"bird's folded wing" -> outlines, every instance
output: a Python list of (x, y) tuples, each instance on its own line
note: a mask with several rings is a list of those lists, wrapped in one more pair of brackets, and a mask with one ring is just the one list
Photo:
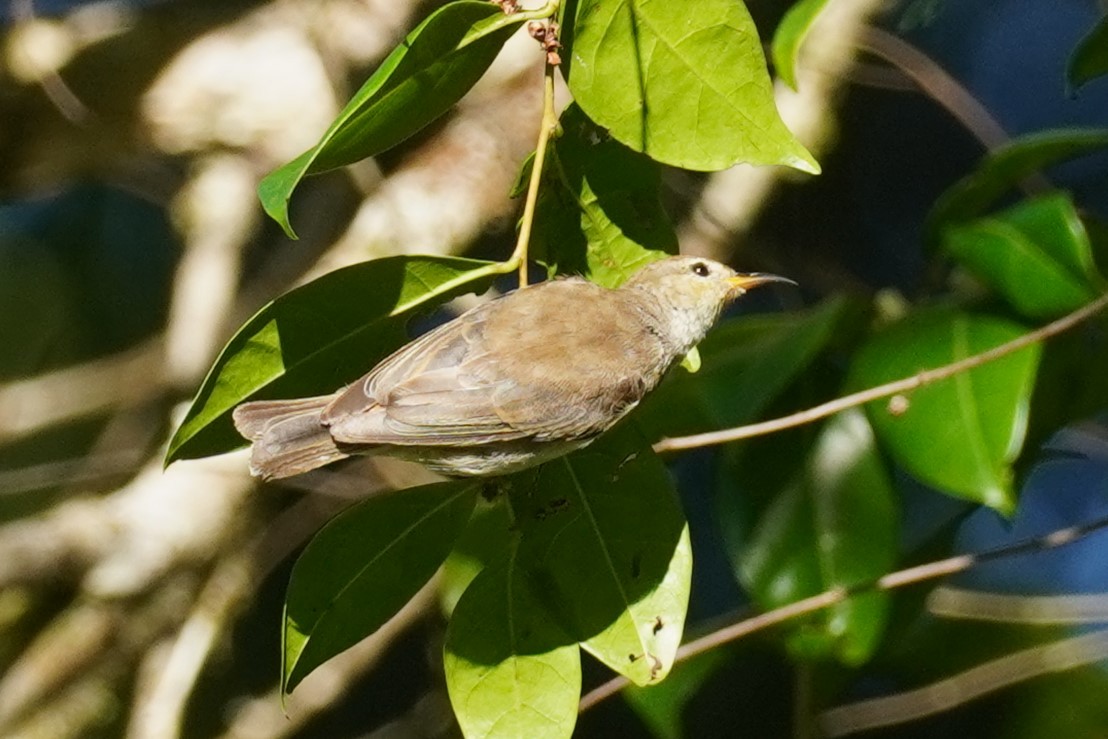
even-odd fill
[(469, 446), (534, 438), (540, 441), (584, 439), (599, 434), (641, 398), (643, 393), (640, 384), (634, 381), (614, 379), (610, 382), (592, 385), (586, 396), (577, 385), (566, 387), (523, 384), (508, 377), (486, 358), (481, 364), (481, 375), (474, 374), (470, 363), (419, 373), (394, 386), (378, 403), (358, 412), (330, 418), (327, 422), (336, 441), (348, 444), (372, 444)]
[[(502, 326), (498, 340), (485, 335), (489, 324), (503, 320), (494, 301), (432, 331), (393, 354), (362, 379), (350, 386), (324, 411), (322, 419), (336, 441), (346, 444), (470, 446), (532, 438), (543, 441), (587, 439), (604, 431), (644, 396), (646, 389), (641, 379), (594, 367), (592, 363), (572, 360), (572, 353), (565, 344), (570, 332), (593, 331), (580, 343), (596, 343), (610, 337), (599, 321), (561, 315), (556, 318), (566, 324), (558, 331), (544, 335), (521, 329), (505, 340)], [(536, 370), (535, 363), (558, 365), (568, 368), (560, 377)], [(550, 316), (524, 316), (523, 325), (551, 324), (556, 319)]]

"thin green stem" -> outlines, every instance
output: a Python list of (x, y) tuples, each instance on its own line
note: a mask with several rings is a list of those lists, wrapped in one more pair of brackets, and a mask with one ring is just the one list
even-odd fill
[(546, 152), (551, 134), (557, 125), (557, 117), (554, 98), (554, 66), (548, 63), (545, 66), (544, 83), (544, 97), (543, 110), (539, 133), (517, 244), (508, 264), (518, 269), (520, 287), (528, 283), (528, 252), (542, 173), (546, 157)]

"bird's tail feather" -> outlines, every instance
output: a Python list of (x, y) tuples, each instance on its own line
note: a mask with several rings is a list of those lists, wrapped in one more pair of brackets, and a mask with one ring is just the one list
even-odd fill
[(250, 468), (252, 473), (265, 479), (278, 479), (300, 474), (349, 456), (338, 449), (328, 430), (321, 422), (322, 411), (333, 399), (333, 395), (293, 400), (259, 401), (242, 404), (233, 411), (233, 419), (238, 432), (253, 442)]

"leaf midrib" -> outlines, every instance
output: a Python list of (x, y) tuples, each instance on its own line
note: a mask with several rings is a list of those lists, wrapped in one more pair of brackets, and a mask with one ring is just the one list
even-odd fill
[(630, 620), (632, 628), (644, 655), (649, 651), (649, 646), (643, 640), (631, 611), (633, 605), (619, 577), (616, 567), (581, 483), (568, 459), (563, 458), (563, 463), (578, 494), (589, 523), (603, 556), (605, 564), (618, 593), (624, 608), (620, 618)]
[[(990, 460), (980, 416), (980, 409), (973, 391), (971, 371), (957, 374), (953, 379), (959, 401), (958, 407), (970, 441), (970, 448), (980, 470), (979, 483), (995, 488), (999, 488), (998, 481), (993, 473), (993, 467)], [(963, 319), (956, 319), (952, 325), (952, 338), (953, 360), (957, 361), (970, 355), (968, 328), (967, 322)], [(980, 490), (981, 493), (988, 493), (992, 491)]]

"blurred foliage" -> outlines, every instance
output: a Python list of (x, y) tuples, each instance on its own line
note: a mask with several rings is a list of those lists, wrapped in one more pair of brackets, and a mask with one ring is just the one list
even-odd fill
[(1070, 58), (1066, 73), (1067, 85), (1074, 91), (1096, 78), (1108, 74), (1108, 18), (1102, 18), (1084, 38), (1074, 50)]
[[(856, 91), (841, 102), (839, 147), (822, 158), (823, 181), (792, 184), (774, 199), (743, 245), (742, 266), (797, 276), (811, 307), (766, 315), (728, 315), (699, 348), (700, 371), (675, 370), (629, 422), (593, 446), (486, 491), (454, 481), (357, 502), (335, 518), (307, 545), (261, 550), (272, 573), (251, 583), (242, 610), (230, 609), (181, 719), (187, 736), (219, 736), (230, 726), (235, 706), (267, 690), (269, 702), (385, 624), (440, 567), (441, 612), (387, 646), (377, 673), (350, 683), (350, 698), (289, 733), (315, 737), (362, 733), (386, 723), (405, 735), (448, 735), (459, 725), (470, 736), (802, 735), (835, 705), (917, 688), (1014, 652), (1074, 635), (1073, 626), (1031, 627), (939, 619), (928, 611), (922, 590), (866, 594), (683, 663), (675, 657), (695, 602), (711, 602), (718, 620), (690, 621), (691, 633), (836, 587), (857, 587), (893, 570), (1102, 517), (1108, 506), (1103, 417), (1108, 404), (1108, 321), (1101, 314), (1061, 336), (944, 381), (803, 427), (694, 454), (669, 467), (649, 449), (654, 440), (751, 423), (978, 354), (1095, 300), (1104, 293), (1108, 132), (1062, 110), (977, 159), (942, 114), (918, 115), (903, 93)], [(44, 736), (120, 736), (157, 661), (123, 637), (146, 623), (149, 652), (180, 628), (205, 579), (247, 548), (241, 531), (208, 559), (189, 552), (158, 585), (184, 588), (164, 626), (145, 610), (163, 594), (93, 596), (81, 551), (24, 530), (75, 503), (109, 501), (163, 445), (172, 404), (196, 396), (168, 444), (167, 461), (196, 459), (239, 447), (227, 415), (243, 399), (327, 392), (353, 379), (406, 339), (412, 318), (503, 279), (515, 264), (440, 255), (384, 257), (332, 272), (289, 291), (324, 245), (288, 245), (273, 224), (250, 230), (233, 321), (254, 314), (229, 340), (205, 380), (182, 386), (170, 368), (141, 401), (35, 428), (15, 400), (25, 385), (140, 346), (165, 334), (187, 220), (176, 201), (137, 192), (153, 171), (176, 193), (205, 153), (157, 150), (136, 119), (141, 93), (172, 51), (266, 3), (240, 3), (208, 16), (197, 3), (167, 2), (135, 10), (133, 27), (93, 42), (59, 67), (99, 118), (59, 128), (46, 74), (0, 90), (0, 145), (12, 152), (0, 217), (0, 379), (0, 544), (7, 566), (43, 561), (39, 578), (0, 581), (0, 733), (30, 726)], [(818, 170), (815, 160), (779, 120), (758, 32), (772, 33), (775, 73), (795, 87), (803, 42), (818, 37), (821, 2), (624, 4), (571, 0), (560, 5), (563, 75), (576, 102), (564, 110), (541, 177), (534, 254), (553, 276), (575, 272), (612, 286), (658, 255), (673, 252), (710, 172), (741, 162)], [(555, 6), (510, 17), (491, 5), (465, 0), (421, 5), (365, 71), (355, 62), (336, 87), (360, 88), (315, 145), (262, 179), (273, 155), (241, 145), (267, 210), (289, 234), (288, 201), (295, 190), (306, 237), (343, 215), (317, 173), (395, 148), (382, 179), (427, 154), (511, 35)], [(1044, 676), (875, 735), (1103, 736), (1105, 674), (1096, 665)], [(40, 655), (84, 653), (64, 623), (89, 602), (114, 614), (102, 658), (79, 665), (108, 687), (86, 701), (84, 718), (57, 710), (67, 691), (45, 690), (38, 700), (56, 722), (33, 724), (33, 710), (13, 713), (29, 664), (69, 664)], [(1079, 46), (1054, 48), (1053, 99), (1104, 115), (1105, 20), (1088, 18)], [(956, 31), (965, 8), (918, 0), (887, 11), (881, 20), (919, 42)], [(1012, 587), (1016, 594), (1067, 594), (1081, 572), (1108, 592), (1103, 554), (1089, 548), (1066, 562), (1063, 574)], [(1049, 21), (1014, 1), (964, 33), (1005, 35), (1017, 21), (1036, 32)], [(614, 670), (638, 685), (578, 717), (578, 696), (611, 675)], [(268, 486), (245, 521), (272, 521), (300, 496)], [(506, 257), (513, 233), (490, 220), (479, 255)], [(1069, 483), (1034, 476), (1060, 460), (1071, 462)], [(969, 535), (981, 520), (1006, 530), (1002, 541)], [(146, 62), (119, 63), (146, 32)], [(1017, 71), (981, 64), (1014, 85), (1030, 85)], [(1068, 427), (1082, 442), (1042, 447)], [(334, 501), (311, 516), (292, 514), (304, 526), (334, 511)], [(40, 19), (39, 34), (67, 29), (58, 19)], [(1083, 505), (1060, 509), (1064, 483)], [(1006, 581), (984, 575), (975, 587), (1000, 589)], [(865, 134), (870, 120), (895, 142)]]

